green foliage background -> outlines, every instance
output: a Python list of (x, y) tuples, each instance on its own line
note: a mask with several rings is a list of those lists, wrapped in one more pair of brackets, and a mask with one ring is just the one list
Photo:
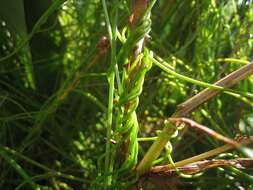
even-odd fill
[[(108, 90), (107, 74), (110, 64), (110, 51), (93, 61), (99, 52), (96, 47), (102, 36), (107, 36), (107, 28), (101, 1), (97, 0), (27, 0), (23, 1), (11, 0), (1, 0), (0, 13), (0, 156), (0, 189), (12, 190), (17, 189), (102, 189), (104, 185), (102, 180), (104, 167), (103, 156), (105, 152)], [(151, 16), (152, 24), (151, 37), (146, 44), (148, 48), (168, 62), (171, 68), (183, 75), (206, 82), (212, 83), (249, 62), (253, 55), (253, 0), (160, 0), (154, 6)], [(184, 81), (153, 66), (146, 76), (137, 112), (140, 129), (139, 137), (155, 136), (155, 130), (162, 130), (163, 120), (174, 112), (177, 105), (200, 91), (203, 87)], [(224, 135), (232, 138), (237, 134), (251, 135), (253, 124), (252, 99), (241, 96), (221, 94), (194, 112), (190, 117)], [(177, 189), (250, 189), (253, 178), (250, 171), (235, 172), (230, 169), (213, 169), (205, 172), (202, 176), (195, 179), (182, 180)], [(180, 160), (207, 151), (223, 144), (211, 138), (190, 129), (181, 141), (177, 138), (173, 141), (175, 145), (173, 159)], [(120, 0), (117, 5), (112, 1), (106, 1), (110, 16), (118, 6), (118, 31), (122, 32), (123, 27), (128, 25), (128, 18), (131, 12), (130, 1)], [(253, 75), (234, 87), (237, 91), (253, 93)], [(144, 153), (150, 146), (149, 142), (140, 143), (139, 159), (143, 157)], [(239, 152), (235, 151), (230, 157), (240, 156)], [(150, 184), (147, 189), (159, 189)], [(118, 42), (118, 48), (122, 45)], [(92, 63), (91, 68), (87, 68)]]

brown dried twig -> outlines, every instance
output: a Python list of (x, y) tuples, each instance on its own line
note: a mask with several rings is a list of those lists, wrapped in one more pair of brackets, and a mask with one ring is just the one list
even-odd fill
[[(249, 158), (236, 158), (238, 159), (224, 160), (207, 160), (195, 162), (185, 166), (177, 167), (177, 170), (182, 172), (185, 174), (194, 174), (207, 169), (212, 168), (219, 167), (230, 166), (234, 167), (238, 169), (248, 169), (253, 167), (253, 159)], [(165, 174), (169, 176), (174, 175), (176, 175), (176, 171), (177, 172), (175, 168), (172, 168), (168, 165), (163, 165), (161, 166), (155, 166), (151, 168), (151, 169), (147, 175), (152, 174), (161, 174), (161, 173)]]
[[(206, 89), (184, 102), (178, 105), (178, 109), (176, 111), (173, 115), (173, 117), (183, 117), (190, 113), (195, 109), (218, 94), (221, 93), (219, 92), (221, 91), (208, 88), (206, 88)], [(250, 62), (250, 63), (244, 66), (233, 72), (221, 79), (214, 83), (214, 85), (215, 85), (228, 88), (236, 84), (242, 80), (253, 74), (253, 62)]]
[(189, 164), (175, 168), (168, 165), (155, 166), (151, 168), (149, 172), (145, 173), (140, 179), (137, 185), (137, 189), (140, 189), (145, 187), (145, 185), (148, 181), (154, 184), (162, 189), (171, 189), (175, 188), (178, 183), (180, 182), (180, 177), (177, 172), (181, 172), (185, 175), (193, 175), (211, 168), (224, 167), (233, 167), (239, 169), (252, 169), (253, 167), (253, 159), (247, 158), (235, 158), (237, 159), (226, 160), (222, 159), (208, 160), (200, 161)]
[(239, 143), (229, 138), (224, 136), (209, 128), (194, 121), (188, 118), (169, 118), (168, 121), (174, 124), (179, 125), (183, 123), (184, 124), (188, 124), (186, 125), (192, 128), (198, 129), (210, 135), (219, 140), (223, 141), (228, 144), (239, 147), (240, 145)]
[(64, 100), (68, 95), (71, 91), (77, 87), (80, 81), (82, 74), (88, 71), (91, 67), (95, 65), (101, 57), (105, 56), (110, 48), (110, 44), (108, 39), (106, 36), (102, 36), (99, 42), (98, 42), (96, 46), (96, 50), (97, 50), (95, 55), (89, 64), (85, 66), (82, 70), (76, 72), (75, 77), (72, 82), (68, 87), (63, 94), (58, 97), (59, 100)]

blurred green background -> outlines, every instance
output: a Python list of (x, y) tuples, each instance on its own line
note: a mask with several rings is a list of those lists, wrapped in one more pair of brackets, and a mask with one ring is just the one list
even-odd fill
[[(100, 55), (97, 46), (102, 36), (107, 36), (106, 23), (101, 1), (97, 0), (1, 0), (0, 11), (0, 169), (0, 189), (8, 190), (19, 189), (53, 189), (60, 190), (103, 189), (103, 184), (98, 179), (103, 169), (99, 164), (105, 151), (106, 133), (106, 114), (108, 94), (108, 85), (106, 74), (110, 65), (110, 52)], [(153, 8), (151, 17), (152, 23), (151, 38), (145, 45), (169, 63), (176, 72), (205, 82), (212, 83), (248, 63), (253, 57), (253, 4), (251, 0), (159, 0)], [(156, 130), (162, 129), (164, 119), (176, 111), (176, 106), (203, 89), (195, 84), (188, 83), (168, 74), (153, 66), (146, 76), (137, 112), (140, 129), (139, 137), (154, 136)], [(251, 135), (253, 127), (253, 103), (251, 99), (240, 96), (221, 94), (192, 113), (191, 118), (215, 130), (221, 134), (233, 138), (236, 134)], [(252, 172), (247, 170), (237, 173), (229, 169), (210, 169), (198, 178), (180, 181), (174, 188), (181, 189), (252, 189)], [(176, 149), (173, 153), (173, 157), (176, 161), (190, 157), (222, 145), (223, 143), (193, 130), (188, 130), (183, 139), (175, 139)], [(124, 26), (128, 25), (128, 18), (131, 12), (130, 1), (121, 0), (115, 5), (112, 0), (106, 2), (111, 15), (116, 5), (119, 9), (118, 29), (121, 33)], [(253, 93), (253, 75), (235, 86), (235, 90)], [(140, 159), (151, 144), (146, 142), (140, 144)], [(240, 156), (239, 152), (235, 151), (225, 156), (232, 157)], [(146, 189), (160, 189), (151, 184)]]

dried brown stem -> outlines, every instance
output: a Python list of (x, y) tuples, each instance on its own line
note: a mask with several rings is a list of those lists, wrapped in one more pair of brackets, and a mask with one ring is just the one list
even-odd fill
[[(193, 174), (201, 171), (207, 169), (216, 167), (229, 166), (236, 167), (234, 168), (241, 169), (252, 168), (253, 166), (253, 159), (249, 158), (237, 158), (239, 159), (223, 160), (207, 160), (195, 162), (188, 165), (177, 167), (177, 169), (185, 174)], [(161, 173), (165, 174), (169, 176), (174, 175), (176, 175), (176, 169), (172, 168), (168, 165), (161, 165), (163, 166), (158, 166), (152, 167), (149, 173), (158, 174), (158, 173), (161, 174)]]
[(240, 144), (233, 140), (224, 136), (209, 128), (194, 121), (190, 119), (186, 118), (169, 118), (168, 121), (174, 124), (179, 125), (183, 123), (183, 124), (187, 124), (189, 127), (198, 129), (210, 135), (219, 140), (223, 141), (228, 144), (230, 144), (239, 148)]
[[(176, 111), (173, 115), (173, 117), (183, 117), (185, 116), (201, 105), (215, 96), (220, 92), (219, 90), (209, 89), (211, 88), (206, 88), (206, 89), (184, 102), (178, 105), (178, 109)], [(214, 83), (215, 85), (228, 88), (236, 84), (242, 80), (253, 74), (253, 62), (252, 62), (248, 64), (231, 73), (218, 81)]]
[(132, 0), (132, 13), (129, 18), (129, 22), (130, 28), (133, 28), (141, 18), (145, 12), (148, 5), (148, 0)]
[(238, 159), (225, 160), (221, 159), (217, 160), (207, 160), (195, 162), (188, 165), (182, 166), (176, 168), (172, 168), (167, 165), (155, 166), (151, 168), (149, 172), (142, 176), (139, 181), (137, 185), (138, 189), (144, 188), (147, 180), (159, 187), (163, 189), (174, 189), (179, 182), (179, 178), (178, 171), (182, 172), (185, 175), (189, 175), (195, 174), (199, 172), (201, 172), (207, 169), (219, 167), (233, 167), (239, 169), (252, 169), (253, 167), (253, 159), (247, 158), (236, 158)]
[(64, 100), (72, 90), (76, 88), (76, 85), (77, 87), (79, 83), (81, 78), (81, 75), (89, 70), (92, 66), (96, 64), (101, 57), (105, 56), (108, 51), (110, 48), (110, 44), (108, 38), (104, 36), (102, 36), (100, 40), (97, 44), (96, 46), (97, 52), (96, 54), (88, 65), (84, 67), (81, 71), (77, 71), (74, 79), (70, 86), (66, 89), (64, 93), (57, 98), (60, 100)]

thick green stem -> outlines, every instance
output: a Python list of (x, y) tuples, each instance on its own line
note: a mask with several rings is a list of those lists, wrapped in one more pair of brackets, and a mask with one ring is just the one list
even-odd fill
[[(109, 167), (110, 163), (110, 147), (111, 143), (110, 141), (111, 137), (112, 123), (113, 102), (114, 90), (114, 86), (115, 74), (113, 71), (109, 76), (108, 78), (109, 82), (109, 94), (108, 101), (107, 118), (107, 133), (106, 150), (105, 167), (105, 175), (109, 177), (104, 178), (106, 179), (106, 186), (108, 185), (109, 186), (111, 182), (111, 176), (108, 174), (114, 169), (111, 167)], [(106, 187), (104, 188), (106, 189)]]
[(142, 174), (146, 172), (151, 166), (153, 161), (158, 158), (161, 152), (167, 143), (170, 139), (173, 134), (175, 133), (176, 129), (173, 125), (169, 124), (168, 124), (159, 135), (157, 139), (152, 145), (141, 161), (136, 170), (138, 174)]
[(116, 63), (115, 60), (116, 60), (115, 51), (116, 51), (115, 46), (115, 37), (114, 37), (110, 21), (105, 0), (102, 0), (103, 7), (108, 31), (109, 38), (111, 46), (111, 68), (109, 71), (108, 75), (109, 91), (108, 103), (107, 114), (107, 133), (106, 148), (105, 167), (105, 180), (104, 189), (106, 190), (109, 185), (110, 187), (112, 178), (111, 174), (113, 170), (113, 166), (109, 163), (111, 163), (110, 158), (111, 160), (110, 154), (111, 150), (111, 141), (110, 143), (112, 127), (113, 113), (113, 105), (114, 91), (115, 73), (114, 69), (113, 69)]

